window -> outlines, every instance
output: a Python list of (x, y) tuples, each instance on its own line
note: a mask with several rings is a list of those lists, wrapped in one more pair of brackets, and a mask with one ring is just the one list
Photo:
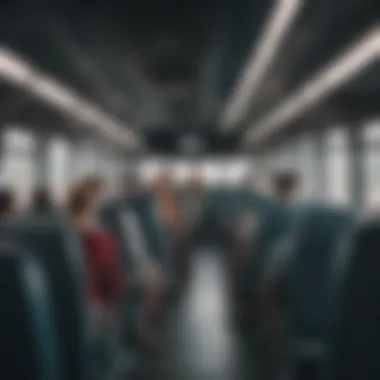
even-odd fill
[(337, 127), (327, 132), (326, 139), (326, 173), (327, 199), (335, 203), (344, 204), (349, 204), (350, 200), (349, 183), (349, 147), (348, 132), (343, 128)]
[(89, 143), (80, 143), (76, 144), (73, 150), (73, 155), (76, 157), (71, 162), (69, 166), (72, 174), (73, 179), (82, 178), (87, 175), (97, 173), (99, 168), (97, 164), (97, 153), (96, 148)]
[(51, 141), (48, 151), (49, 167), (49, 173), (48, 177), (50, 182), (49, 185), (53, 196), (58, 202), (62, 202), (65, 199), (68, 185), (70, 181), (70, 153), (68, 144), (62, 139), (57, 138)]
[(22, 128), (17, 126), (13, 126), (7, 128), (4, 132), (2, 139), (3, 147), (7, 152), (11, 152), (15, 154), (20, 153), (18, 154), (32, 153), (36, 147), (36, 142), (34, 138), (33, 134)]
[(299, 173), (301, 181), (301, 196), (307, 199), (318, 195), (317, 192), (318, 186), (317, 165), (321, 164), (321, 162), (316, 162), (316, 147), (313, 140), (312, 135), (305, 135), (300, 139), (297, 152), (299, 154), (294, 155), (295, 159), (294, 165)]
[(33, 134), (19, 127), (10, 127), (4, 130), (2, 137), (2, 148), (1, 153), (2, 155), (0, 171), (0, 185), (9, 186), (13, 188), (22, 206), (25, 206), (28, 202), (34, 187), (37, 175), (37, 167), (34, 155), (36, 146), (36, 142)]

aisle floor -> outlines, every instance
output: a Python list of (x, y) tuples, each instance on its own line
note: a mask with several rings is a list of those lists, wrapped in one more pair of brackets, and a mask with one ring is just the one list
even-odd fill
[(139, 371), (138, 380), (250, 380), (254, 379), (252, 358), (247, 357), (241, 339), (231, 325), (230, 306), (228, 297), (226, 275), (222, 264), (218, 256), (210, 252), (200, 253), (193, 258), (190, 281), (169, 320), (162, 350), (152, 358), (147, 358), (142, 361)]

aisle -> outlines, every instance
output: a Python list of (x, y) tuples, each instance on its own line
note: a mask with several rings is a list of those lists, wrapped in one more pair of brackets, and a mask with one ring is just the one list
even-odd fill
[(153, 360), (145, 360), (139, 380), (244, 380), (253, 378), (247, 368), (241, 343), (230, 325), (230, 309), (226, 292), (226, 279), (223, 267), (217, 255), (209, 253), (196, 255), (192, 264), (192, 276), (188, 287), (168, 322), (168, 327), (162, 351), (160, 355)]

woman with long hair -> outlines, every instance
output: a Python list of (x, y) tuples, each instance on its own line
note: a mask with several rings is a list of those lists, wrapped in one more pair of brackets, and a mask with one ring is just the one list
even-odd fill
[[(82, 238), (84, 245), (91, 284), (91, 294), (97, 299), (104, 303), (116, 301), (122, 306), (125, 302), (126, 280), (122, 262), (116, 239), (111, 232), (98, 226), (97, 221), (99, 210), (102, 203), (103, 185), (102, 181), (95, 177), (90, 177), (75, 186), (70, 194), (68, 208), (75, 225)], [(163, 286), (159, 277), (144, 273), (139, 273), (135, 279), (129, 280), (135, 282), (141, 291), (142, 296), (141, 303), (141, 313), (138, 328), (139, 341), (143, 348), (152, 348), (158, 345), (158, 330), (156, 321), (161, 312), (163, 300)]]
[(84, 247), (88, 278), (90, 295), (91, 299), (105, 305), (122, 300), (126, 288), (126, 281), (121, 268), (120, 258), (118, 252), (115, 239), (109, 232), (98, 226), (97, 222), (98, 212), (102, 202), (103, 188), (102, 181), (92, 178), (79, 183), (75, 184), (70, 193), (68, 199), (67, 210), (76, 230), (78, 232)]

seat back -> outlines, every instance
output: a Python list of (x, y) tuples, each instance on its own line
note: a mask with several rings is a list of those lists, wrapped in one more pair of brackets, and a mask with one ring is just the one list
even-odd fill
[(288, 297), (287, 299), (291, 325), (291, 332), (296, 338), (305, 339), (325, 339), (330, 330), (332, 318), (332, 311), (331, 296), (333, 289), (332, 269), (338, 253), (339, 246), (351, 229), (352, 219), (348, 213), (323, 207), (313, 206), (305, 213), (294, 248), (293, 259), (287, 283)]
[(1, 309), (0, 320), (0, 362), (1, 378), (9, 380), (61, 380), (60, 372), (59, 352), (56, 339), (56, 327), (52, 312), (51, 297), (43, 268), (33, 255), (25, 255), (22, 248), (7, 244), (0, 246), (0, 275), (1, 279), (0, 296)]
[(233, 211), (234, 196), (231, 191), (220, 189), (208, 193), (204, 201), (204, 203), (198, 226), (195, 226), (193, 240), (196, 240), (198, 244), (202, 244), (213, 245), (219, 248), (224, 248), (228, 242), (229, 229), (231, 224), (232, 214), (230, 215), (230, 219), (226, 218), (228, 211)]
[(336, 332), (332, 346), (331, 380), (380, 379), (380, 365), (379, 361), (380, 353), (380, 261), (380, 219), (364, 223), (359, 227), (353, 237), (351, 246), (346, 253), (350, 256), (350, 264), (344, 278), (341, 296), (341, 305), (334, 328)]
[(240, 189), (219, 189), (219, 190), (209, 193), (204, 203), (202, 215), (200, 219), (200, 223), (197, 229), (196, 239), (202, 242), (216, 246), (228, 251), (232, 248), (231, 244), (233, 244), (236, 227), (239, 226), (241, 219), (247, 214), (257, 213), (261, 216), (266, 212), (268, 204), (271, 204), (270, 200), (256, 193)]
[(250, 199), (248, 204), (248, 208), (251, 212), (255, 212), (259, 221), (259, 225), (252, 239), (249, 259), (241, 275), (242, 286), (246, 287), (251, 292), (256, 292), (261, 277), (268, 260), (271, 251), (278, 241), (287, 231), (288, 223), (287, 215), (282, 207), (275, 202), (258, 195), (253, 194)]
[(57, 325), (59, 346), (62, 357), (62, 368), (65, 379), (76, 380), (83, 379), (87, 370), (86, 365), (86, 300), (84, 279), (85, 277), (82, 252), (78, 241), (70, 229), (62, 220), (58, 220), (47, 217), (35, 217), (0, 225), (0, 241), (16, 241), (25, 247), (40, 260), (46, 271), (47, 279), (52, 295), (53, 310)]

